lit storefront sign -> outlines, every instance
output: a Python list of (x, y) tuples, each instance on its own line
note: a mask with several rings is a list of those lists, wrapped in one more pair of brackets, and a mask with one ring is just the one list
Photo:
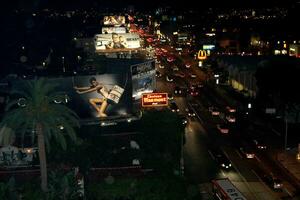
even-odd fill
[(207, 58), (207, 54), (205, 50), (199, 50), (198, 55), (199, 56), (197, 56), (199, 60), (205, 60)]
[(167, 106), (168, 104), (168, 93), (149, 93), (147, 94), (143, 94), (142, 97), (142, 107), (152, 107), (163, 106)]

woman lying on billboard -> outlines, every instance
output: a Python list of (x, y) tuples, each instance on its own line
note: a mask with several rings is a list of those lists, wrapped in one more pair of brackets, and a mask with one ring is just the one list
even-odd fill
[[(102, 96), (102, 98), (93, 98), (89, 99), (89, 103), (95, 108), (98, 113), (97, 117), (107, 117), (106, 110), (107, 106), (111, 103), (118, 103), (120, 98), (124, 91), (124, 89), (116, 85), (110, 90), (107, 89), (103, 84), (98, 82), (95, 77), (91, 77), (89, 81), (91, 85), (88, 87), (79, 87), (75, 86), (74, 88), (78, 94), (82, 94), (92, 92), (96, 92)], [(97, 105), (101, 104), (100, 105), (100, 106)]]

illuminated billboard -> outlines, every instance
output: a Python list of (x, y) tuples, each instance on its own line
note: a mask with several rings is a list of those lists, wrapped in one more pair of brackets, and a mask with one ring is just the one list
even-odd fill
[[(127, 75), (121, 74), (105, 74), (101, 75), (75, 76), (70, 77), (50, 78), (46, 80), (50, 83), (56, 84), (58, 91), (65, 93), (65, 98), (53, 100), (58, 104), (63, 103), (73, 110), (83, 120), (112, 120), (118, 118), (126, 117), (132, 114), (132, 94), (130, 82)], [(13, 87), (20, 88), (25, 82), (31, 80), (14, 79), (9, 81)]]
[(122, 33), (126, 33), (126, 28), (124, 27), (102, 27), (102, 34), (106, 34), (110, 33), (108, 34), (115, 33), (119, 33), (117, 34)]
[(211, 50), (215, 49), (215, 45), (203, 45), (203, 50)]
[(156, 86), (156, 78), (155, 61), (153, 60), (151, 61), (150, 61), (134, 65), (131, 66), (132, 78), (132, 94), (134, 98), (135, 99), (139, 99), (143, 93), (149, 93), (154, 91)]
[(104, 16), (104, 20), (103, 21), (104, 25), (108, 25), (117, 26), (126, 25), (124, 24), (126, 23), (125, 16)]
[(143, 94), (142, 97), (142, 107), (152, 107), (163, 106), (167, 106), (168, 104), (168, 93), (149, 93), (147, 94)]
[(99, 34), (95, 35), (95, 47), (96, 51), (109, 52), (114, 52), (130, 50), (136, 49), (141, 47), (141, 40), (138, 34), (132, 33), (125, 33), (121, 34), (115, 33), (111, 33), (113, 34)]

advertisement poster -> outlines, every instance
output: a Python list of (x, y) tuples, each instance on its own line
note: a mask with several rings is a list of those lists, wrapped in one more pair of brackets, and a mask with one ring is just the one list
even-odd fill
[(99, 34), (95, 35), (95, 47), (96, 51), (111, 52), (123, 51), (140, 48), (141, 46), (141, 40), (138, 34), (130, 33), (126, 33), (120, 34), (116, 33), (112, 33), (110, 34)]
[(104, 16), (104, 17), (103, 21), (104, 25), (108, 25), (117, 26), (125, 25), (126, 21), (125, 18), (125, 16)]
[[(65, 93), (65, 99), (60, 99), (54, 100), (54, 103), (65, 103), (70, 108), (77, 113), (81, 120), (96, 118), (94, 120), (103, 119), (112, 119), (126, 116), (131, 114), (132, 110), (132, 95), (130, 83), (127, 75), (115, 74), (106, 74), (102, 75), (77, 76), (46, 79), (51, 83), (56, 84), (58, 91)], [(29, 80), (11, 80), (12, 87), (21, 88), (25, 81), (31, 81)]]
[(143, 93), (149, 93), (154, 91), (156, 86), (156, 80), (155, 73), (156, 75), (155, 66), (155, 62), (153, 61), (148, 61), (150, 62), (145, 62), (140, 64), (134, 65), (131, 66), (132, 78), (132, 92), (133, 96), (135, 99), (139, 99)]
[(116, 33), (120, 34), (118, 33), (126, 33), (126, 28), (124, 27), (102, 27), (102, 34), (107, 34)]

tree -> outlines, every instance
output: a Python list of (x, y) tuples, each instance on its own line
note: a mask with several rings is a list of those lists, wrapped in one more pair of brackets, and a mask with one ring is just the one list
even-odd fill
[(41, 182), (41, 188), (44, 192), (47, 191), (47, 180), (46, 147), (50, 148), (49, 141), (53, 139), (60, 144), (63, 149), (66, 149), (66, 140), (64, 136), (67, 135), (72, 141), (76, 141), (75, 127), (79, 127), (78, 117), (75, 112), (69, 109), (66, 105), (54, 102), (54, 100), (64, 98), (63, 93), (58, 91), (56, 84), (47, 83), (47, 79), (43, 78), (39, 78), (31, 81), (23, 81), (25, 83), (18, 87), (13, 87), (10, 94), (12, 98), (7, 105), (5, 114), (0, 124), (0, 127), (8, 127), (14, 130), (14, 132), (10, 131), (2, 131), (7, 129), (2, 128), (0, 132), (0, 139), (7, 140), (6, 138), (11, 137), (11, 134), (20, 134), (22, 138), (29, 129), (33, 139), (37, 137), (37, 142), (40, 162)]

